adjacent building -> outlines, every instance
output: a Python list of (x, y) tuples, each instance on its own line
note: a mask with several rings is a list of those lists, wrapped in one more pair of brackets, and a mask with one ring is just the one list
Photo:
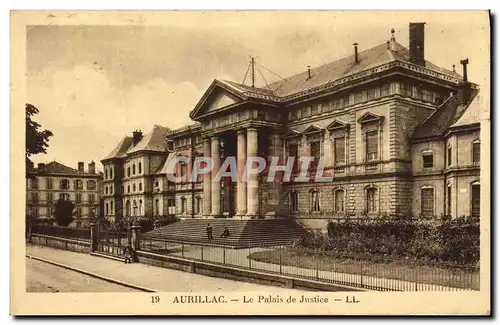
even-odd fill
[(78, 169), (74, 169), (55, 161), (48, 163), (39, 163), (36, 168), (31, 168), (28, 174), (27, 183), (27, 212), (30, 217), (40, 220), (44, 220), (50, 223), (54, 221), (55, 204), (57, 200), (62, 199), (71, 201), (75, 204), (75, 208), (73, 212), (74, 220), (70, 226), (79, 227), (86, 226), (91, 219), (100, 217), (101, 182), (102, 176), (96, 171), (94, 162), (89, 163), (87, 171), (84, 170), (84, 162), (78, 162)]
[[(409, 217), (449, 215), (456, 217), (463, 215), (479, 216), (480, 166), (479, 112), (482, 104), (479, 87), (467, 79), (467, 60), (461, 61), (462, 75), (456, 72), (455, 65), (450, 69), (437, 66), (425, 57), (424, 23), (410, 23), (410, 43), (408, 48), (398, 43), (392, 29), (390, 39), (370, 49), (361, 50), (362, 45), (355, 43), (352, 55), (259, 88), (225, 80), (214, 80), (190, 114), (194, 124), (175, 130), (162, 132), (157, 144), (159, 151), (141, 151), (133, 148), (146, 145), (131, 138), (124, 138), (110, 156), (104, 159), (105, 173), (104, 186), (118, 187), (104, 196), (112, 214), (134, 215), (174, 213), (186, 217), (229, 217), (238, 218), (283, 217), (305, 220), (325, 220), (329, 218), (394, 216)], [(324, 170), (334, 177), (332, 182), (292, 182), (301, 166), (294, 166), (295, 172), (291, 182), (265, 182), (266, 174), (246, 182), (233, 182), (223, 178), (221, 182), (214, 182), (214, 173), (205, 175), (194, 182), (168, 183), (166, 177), (166, 161), (174, 157), (186, 156), (190, 162), (197, 156), (213, 157), (216, 169), (226, 156), (235, 156), (240, 170), (248, 157), (257, 155), (266, 158), (277, 156), (281, 158), (308, 156), (324, 159)], [(105, 176), (108, 168), (115, 168), (113, 175), (121, 177), (121, 181), (114, 183)], [(179, 165), (180, 176), (190, 174), (191, 164)], [(140, 181), (144, 183), (142, 189), (129, 189), (129, 184)], [(146, 167), (139, 173), (137, 164), (141, 158)], [(313, 163), (309, 172), (314, 175), (317, 167)], [(129, 171), (135, 162), (137, 174)], [(111, 200), (122, 202), (111, 206)]]

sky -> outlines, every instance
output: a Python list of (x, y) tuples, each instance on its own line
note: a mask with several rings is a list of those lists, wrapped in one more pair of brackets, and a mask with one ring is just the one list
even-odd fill
[[(469, 80), (483, 86), (488, 83), (489, 63), (489, 23), (485, 14), (480, 12), (360, 12), (296, 12), (292, 11), (270, 12), (255, 11), (251, 12), (170, 12), (142, 14), (128, 23), (54, 25), (37, 25), (27, 27), (27, 102), (36, 106), (41, 111), (34, 119), (55, 134), (50, 140), (47, 154), (32, 157), (35, 163), (56, 160), (76, 169), (77, 161), (95, 161), (98, 170), (102, 170), (101, 159), (111, 152), (122, 138), (137, 129), (147, 134), (155, 124), (176, 128), (191, 122), (188, 116), (214, 78), (242, 82), (251, 56), (255, 57), (258, 63), (284, 78), (305, 71), (308, 65), (315, 67), (353, 54), (353, 43), (358, 42), (360, 51), (386, 42), (390, 37), (390, 29), (395, 28), (395, 40), (408, 48), (408, 22), (425, 22), (425, 56), (427, 60), (451, 70), (454, 63), (461, 74), (460, 59), (469, 58), (468, 74)], [(267, 83), (278, 80), (275, 75), (261, 69)], [(257, 74), (257, 86), (265, 86), (263, 79)]]

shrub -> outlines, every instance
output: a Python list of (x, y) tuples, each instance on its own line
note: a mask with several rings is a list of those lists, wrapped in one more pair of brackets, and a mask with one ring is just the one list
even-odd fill
[(329, 221), (327, 228), (327, 234), (310, 234), (299, 239), (295, 245), (306, 248), (319, 249), (330, 254), (362, 258), (394, 260), (398, 259), (411, 260), (426, 263), (442, 262), (460, 264), (477, 264), (479, 260), (479, 222), (470, 218), (463, 218), (451, 219), (447, 217), (439, 218), (417, 219), (346, 219), (338, 221)]

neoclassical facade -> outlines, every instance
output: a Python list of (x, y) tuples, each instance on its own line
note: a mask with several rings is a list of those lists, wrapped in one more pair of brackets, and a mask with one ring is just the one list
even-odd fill
[[(311, 220), (350, 216), (354, 217), (401, 216), (412, 217), (448, 214), (454, 217), (462, 215), (479, 215), (480, 165), (479, 113), (481, 105), (479, 87), (467, 80), (467, 60), (461, 61), (463, 74), (437, 66), (424, 57), (424, 23), (411, 23), (409, 49), (397, 43), (393, 31), (390, 39), (373, 48), (358, 51), (359, 44), (354, 45), (352, 56), (320, 66), (263, 87), (251, 86), (225, 80), (214, 80), (190, 114), (193, 124), (166, 134), (166, 151), (164, 163), (151, 179), (169, 194), (160, 201), (181, 217), (220, 217), (243, 218), (284, 217)], [(290, 157), (314, 157), (315, 162), (322, 158), (324, 171), (334, 178), (329, 182), (316, 182), (312, 176), (309, 182), (293, 182), (300, 172), (300, 165), (294, 165), (291, 181), (280, 179), (268, 183), (266, 171), (245, 182), (224, 177), (220, 182), (215, 180), (215, 173), (227, 157), (236, 157), (238, 171), (243, 170), (247, 157), (260, 156), (268, 161), (277, 156), (283, 164)], [(169, 183), (166, 176), (166, 160), (185, 155), (191, 163), (197, 156), (212, 157), (214, 164), (214, 172), (200, 176), (197, 180)], [(192, 163), (179, 165), (177, 172), (181, 176), (190, 174)], [(313, 163), (308, 170), (308, 175), (315, 175), (318, 165)]]

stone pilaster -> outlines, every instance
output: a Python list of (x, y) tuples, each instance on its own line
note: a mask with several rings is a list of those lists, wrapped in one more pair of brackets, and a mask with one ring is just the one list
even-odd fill
[(219, 216), (222, 214), (221, 209), (221, 187), (220, 180), (216, 180), (215, 177), (220, 168), (221, 163), (220, 152), (220, 139), (217, 137), (212, 137), (211, 142), (211, 152), (213, 164), (212, 174), (211, 181), (211, 208), (212, 206), (211, 215), (214, 216)]
[(245, 130), (238, 130), (237, 137), (237, 169), (238, 173), (237, 190), (237, 216), (244, 216), (247, 212), (247, 181), (243, 180), (243, 176), (246, 162), (247, 152), (246, 143)]
[[(252, 217), (258, 216), (259, 198), (259, 184), (258, 175), (252, 175), (248, 177), (247, 184), (247, 216)], [(253, 128), (247, 128), (247, 159), (250, 157), (256, 157), (258, 153), (258, 134), (257, 129)]]
[[(203, 214), (206, 216), (211, 214), (211, 173), (209, 172), (203, 175)], [(211, 157), (211, 152), (210, 141), (207, 137), (204, 142), (203, 147), (203, 151), (204, 157)]]

